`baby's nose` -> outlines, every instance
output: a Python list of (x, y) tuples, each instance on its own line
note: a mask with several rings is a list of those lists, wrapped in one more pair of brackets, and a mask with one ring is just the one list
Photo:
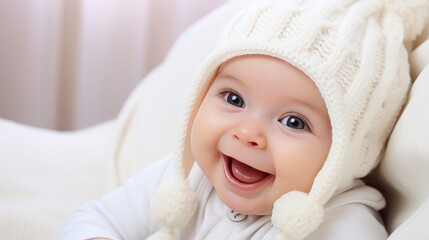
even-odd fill
[(233, 138), (237, 139), (238, 140), (243, 144), (247, 146), (261, 149), (265, 148), (267, 143), (265, 137), (261, 128), (257, 123), (251, 122), (245, 122), (240, 124), (240, 125), (233, 129), (232, 134)]

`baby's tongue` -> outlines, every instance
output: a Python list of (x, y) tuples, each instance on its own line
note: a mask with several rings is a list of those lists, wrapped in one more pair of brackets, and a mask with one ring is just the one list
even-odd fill
[(244, 183), (250, 184), (258, 182), (265, 178), (268, 174), (268, 173), (263, 172), (252, 167), (242, 163), (234, 159), (232, 159), (231, 166), (231, 171), (234, 177), (238, 180)]

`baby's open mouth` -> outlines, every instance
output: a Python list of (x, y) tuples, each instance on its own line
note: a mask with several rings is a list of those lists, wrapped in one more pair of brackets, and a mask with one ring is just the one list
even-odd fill
[(241, 190), (247, 190), (245, 191), (253, 190), (263, 185), (272, 175), (266, 172), (256, 169), (233, 158), (223, 154), (224, 162), (224, 166), (225, 174), (229, 183), (235, 187)]

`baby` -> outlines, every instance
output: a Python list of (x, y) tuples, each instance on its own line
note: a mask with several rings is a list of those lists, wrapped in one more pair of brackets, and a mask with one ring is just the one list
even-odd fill
[(215, 49), (197, 73), (184, 108), (182, 130), (179, 147), (174, 154), (153, 164), (115, 191), (82, 206), (70, 218), (62, 230), (59, 239), (298, 239), (386, 239), (387, 235), (378, 212), (385, 204), (383, 196), (375, 189), (364, 184), (362, 180), (377, 164), (388, 137), (407, 98), (410, 82), (407, 52), (404, 43), (413, 40), (423, 27), (429, 11), (429, 2), (425, 0), (399, 1), (351, 0), (264, 0), (252, 2), (234, 17), (225, 28)]

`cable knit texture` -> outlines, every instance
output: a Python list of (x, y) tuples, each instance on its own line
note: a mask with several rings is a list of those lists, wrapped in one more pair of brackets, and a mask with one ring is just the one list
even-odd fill
[[(429, 4), (427, 0), (299, 0), (264, 0), (252, 3), (241, 11), (228, 23), (220, 37), (217, 47), (198, 71), (184, 109), (182, 138), (178, 147), (176, 163), (179, 182), (185, 183), (186, 175), (193, 160), (189, 156), (188, 132), (197, 109), (208, 84), (220, 64), (237, 56), (249, 54), (262, 54), (278, 58), (288, 62), (301, 70), (311, 78), (319, 89), (327, 107), (332, 127), (332, 144), (326, 162), (316, 177), (309, 193), (292, 192), (284, 194), (274, 205), (272, 221), (282, 234), (278, 239), (303, 239), (318, 227), (323, 219), (323, 205), (329, 200), (336, 189), (347, 186), (355, 179), (367, 175), (376, 165), (390, 133), (406, 100), (410, 85), (408, 54), (403, 42), (412, 40), (419, 34), (428, 18)], [(156, 210), (160, 222), (170, 227), (181, 227), (188, 221), (179, 221), (173, 214), (179, 214), (180, 220), (189, 207), (184, 201), (195, 199), (189, 191), (181, 186), (177, 186), (180, 191), (167, 193), (156, 200), (160, 210)], [(189, 219), (194, 212), (189, 211), (185, 215)]]

